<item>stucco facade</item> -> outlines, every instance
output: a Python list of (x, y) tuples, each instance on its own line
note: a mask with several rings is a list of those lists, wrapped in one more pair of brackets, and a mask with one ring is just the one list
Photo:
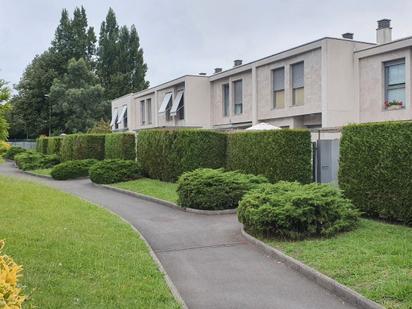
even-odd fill
[[(188, 75), (148, 89), (112, 101), (112, 113), (118, 112), (122, 106), (127, 105), (128, 130), (138, 130), (157, 127), (196, 127), (220, 129), (224, 130), (244, 128), (260, 122), (266, 122), (282, 128), (330, 128), (343, 126), (349, 123), (412, 119), (411, 63), (412, 49), (412, 37), (391, 42), (391, 29), (386, 28), (389, 20), (382, 20), (378, 27), (377, 37), (381, 44), (370, 43), (352, 40), (352, 34), (345, 34), (344, 38), (324, 38), (245, 64), (237, 60), (234, 67), (224, 71), (219, 70), (210, 76), (200, 75)], [(384, 105), (388, 90), (386, 68), (388, 61), (400, 61), (404, 67), (404, 81), (401, 85), (405, 98), (403, 108), (395, 110)], [(120, 125), (116, 130), (126, 129)], [(177, 115), (173, 109), (180, 111)]]

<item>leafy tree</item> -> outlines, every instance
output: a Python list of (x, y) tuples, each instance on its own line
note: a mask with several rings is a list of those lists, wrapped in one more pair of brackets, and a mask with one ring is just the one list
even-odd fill
[(91, 70), (86, 61), (82, 57), (78, 60), (73, 58), (69, 62), (66, 73), (62, 79), (55, 79), (51, 88), (49, 98), (55, 114), (64, 115), (63, 130), (66, 133), (84, 132), (93, 127), (98, 120), (107, 115), (110, 107), (107, 101), (103, 99), (104, 89), (98, 82), (97, 78)]
[(5, 114), (5, 113), (8, 108), (7, 102), (10, 98), (11, 92), (10, 88), (7, 86), (7, 82), (2, 79), (0, 79), (0, 141), (5, 141), (8, 137), (8, 133), (9, 125), (6, 119)]
[(102, 118), (95, 124), (93, 128), (89, 129), (87, 133), (97, 134), (110, 133), (112, 132), (112, 128), (110, 124), (110, 121), (107, 121)]
[(103, 86), (106, 90), (105, 95), (107, 99), (113, 99), (128, 93), (142, 90), (149, 86), (148, 82), (144, 79), (147, 71), (147, 66), (144, 62), (143, 55), (143, 51), (140, 46), (140, 43), (136, 28), (133, 24), (130, 30), (125, 26), (119, 28), (114, 11), (110, 8), (105, 20), (101, 25), (99, 39), (99, 46), (97, 52), (98, 59), (97, 64), (97, 73)]

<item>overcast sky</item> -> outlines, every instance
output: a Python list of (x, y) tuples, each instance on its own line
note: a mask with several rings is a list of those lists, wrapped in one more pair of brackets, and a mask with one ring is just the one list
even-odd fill
[(18, 82), (24, 69), (34, 56), (49, 47), (63, 8), (67, 8), (71, 13), (75, 7), (81, 5), (85, 7), (90, 25), (94, 26), (97, 37), (101, 22), (105, 17), (110, 5), (115, 11), (119, 25), (136, 24), (148, 69), (147, 78), (152, 86), (185, 74), (212, 73), (214, 67), (230, 68), (234, 59), (242, 59), (247, 62), (326, 36), (340, 37), (343, 32), (354, 32), (357, 40), (375, 42), (376, 20), (383, 18), (392, 19), (393, 35), (394, 39), (412, 35), (412, 1), (404, 0), (339, 0), (291, 0), (287, 1), (271, 0), (132, 0), (113, 1), (99, 0), (80, 1), (60, 0), (0, 0), (0, 77), (14, 84)]

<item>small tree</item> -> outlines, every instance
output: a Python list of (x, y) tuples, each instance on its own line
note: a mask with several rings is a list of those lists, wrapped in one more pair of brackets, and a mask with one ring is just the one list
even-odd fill
[(0, 141), (5, 141), (8, 137), (8, 133), (9, 125), (5, 117), (5, 113), (9, 106), (7, 103), (10, 97), (11, 93), (11, 91), (6, 82), (2, 79), (0, 79)]
[(112, 132), (111, 128), (110, 123), (109, 121), (105, 121), (104, 119), (100, 119), (95, 125), (93, 128), (88, 130), (88, 133), (93, 134), (99, 134), (110, 133)]

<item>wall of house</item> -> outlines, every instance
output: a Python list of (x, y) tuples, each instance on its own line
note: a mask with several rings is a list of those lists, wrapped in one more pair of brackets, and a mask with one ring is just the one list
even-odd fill
[(323, 116), (322, 121), (322, 127), (336, 127), (351, 123), (356, 122), (357, 118), (357, 107), (355, 99), (355, 81), (354, 51), (363, 48), (371, 46), (370, 44), (347, 40), (325, 39), (322, 45), (322, 112)]
[[(407, 120), (412, 119), (412, 107), (411, 60), (412, 49), (409, 47), (400, 50), (373, 55), (359, 59), (359, 122), (389, 121), (390, 120)], [(384, 82), (384, 62), (400, 59), (405, 57), (405, 80), (406, 108), (399, 110), (384, 110), (385, 95)]]
[(211, 128), (211, 115), (210, 92), (210, 84), (209, 80), (207, 76), (188, 76), (186, 79), (186, 87), (184, 97), (185, 107), (185, 126), (196, 127)]
[[(271, 119), (283, 119), (283, 121), (289, 118), (290, 125), (299, 125), (299, 123), (292, 119), (293, 117), (310, 114), (321, 113), (321, 49), (319, 48), (298, 55), (267, 64), (256, 69), (257, 79), (257, 113), (259, 121), (267, 121)], [(304, 106), (292, 106), (292, 92), (291, 69), (291, 65), (303, 61), (304, 63)], [(272, 83), (273, 79), (272, 74), (273, 70), (282, 67), (285, 69), (285, 108), (273, 109), (273, 92)], [(280, 123), (273, 120), (272, 123)]]
[[(135, 130), (139, 129), (143, 129), (152, 128), (156, 126), (157, 117), (157, 113), (155, 101), (155, 92), (151, 92), (147, 94), (142, 96), (136, 97), (133, 100), (133, 104), (135, 108)], [(152, 123), (150, 124), (148, 123), (147, 106), (147, 100), (151, 98), (151, 109)], [(142, 125), (141, 104), (142, 101), (146, 102), (145, 103), (145, 121), (144, 125)]]
[(118, 114), (120, 114), (123, 106), (127, 106), (128, 127), (126, 128), (125, 128), (123, 123), (119, 124), (119, 126), (118, 130), (134, 130), (136, 127), (136, 123), (135, 106), (133, 103), (133, 94), (129, 94), (124, 96), (123, 96), (112, 101), (111, 105), (112, 113), (113, 116), (114, 112), (114, 111), (117, 107), (118, 111)]
[[(213, 126), (220, 126), (248, 122), (252, 122), (252, 74), (250, 70), (248, 71), (234, 74), (226, 78), (219, 79), (211, 82), (210, 85), (211, 119)], [(242, 80), (243, 98), (243, 113), (235, 116), (234, 109), (234, 98), (233, 91), (234, 93), (233, 81)], [(225, 117), (223, 113), (223, 84), (229, 84), (229, 114)]]

